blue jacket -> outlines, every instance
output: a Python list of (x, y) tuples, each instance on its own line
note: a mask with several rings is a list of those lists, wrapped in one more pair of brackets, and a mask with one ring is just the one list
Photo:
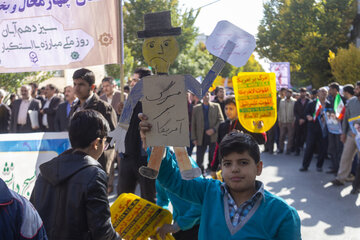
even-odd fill
[(0, 239), (22, 240), (29, 239), (48, 239), (44, 228), (43, 223), (39, 215), (33, 206), (28, 200), (11, 190), (9, 190), (4, 181), (0, 177)]
[(228, 206), (226, 202), (224, 206), (224, 196), (220, 188), (221, 182), (217, 180), (199, 178), (187, 181), (181, 179), (171, 153), (167, 150), (166, 155), (162, 162), (158, 177), (159, 182), (170, 191), (182, 198), (195, 204), (200, 204), (202, 207), (202, 211), (200, 223), (199, 236), (199, 240), (216, 240), (220, 239), (225, 240), (259, 239), (296, 240), (301, 239), (300, 226), (300, 220), (296, 210), (290, 206), (282, 199), (265, 190), (264, 197), (259, 204), (254, 206), (245, 220), (235, 227), (232, 226), (228, 211), (224, 209)]
[[(184, 231), (190, 229), (196, 225), (200, 224), (201, 209), (201, 205), (197, 204), (193, 204), (189, 202), (185, 201), (174, 194), (170, 192), (160, 184), (158, 180), (156, 181), (157, 199), (157, 205), (167, 209), (170, 201), (173, 207), (173, 218), (175, 222), (179, 225), (180, 229)], [(195, 161), (190, 158), (193, 167), (198, 167)], [(174, 159), (176, 160), (175, 154), (172, 153)], [(180, 174), (180, 172), (177, 173)]]

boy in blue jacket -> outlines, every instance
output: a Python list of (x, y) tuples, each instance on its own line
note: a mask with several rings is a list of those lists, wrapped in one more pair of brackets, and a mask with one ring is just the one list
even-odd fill
[[(282, 199), (265, 190), (262, 183), (256, 180), (256, 176), (260, 175), (262, 171), (262, 161), (260, 161), (260, 151), (257, 143), (252, 137), (246, 134), (233, 132), (223, 138), (220, 144), (219, 149), (222, 173), (224, 184), (217, 180), (209, 179), (203, 179), (183, 180), (177, 172), (176, 164), (170, 151), (167, 148), (165, 154), (157, 179), (163, 186), (180, 197), (188, 201), (202, 206), (202, 213), (200, 221), (199, 239), (209, 240), (228, 239), (277, 239), (296, 240), (301, 239), (300, 226), (300, 220), (296, 210), (290, 206)], [(142, 120), (140, 124), (141, 134), (144, 141), (146, 131), (150, 131), (151, 126), (147, 121), (146, 116), (140, 115)]]

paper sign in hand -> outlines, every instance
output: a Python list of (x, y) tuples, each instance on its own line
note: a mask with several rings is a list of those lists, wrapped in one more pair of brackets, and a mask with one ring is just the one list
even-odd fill
[(208, 73), (205, 78), (202, 84), (201, 83), (203, 96), (208, 91), (217, 75), (219, 74), (227, 62), (237, 67), (245, 65), (254, 50), (256, 46), (255, 38), (250, 34), (227, 21), (220, 21), (218, 23), (206, 42), (206, 46), (208, 51), (212, 54), (218, 57), (215, 62), (213, 66)]
[[(220, 58), (234, 66), (239, 67), (245, 65), (254, 50), (256, 46), (256, 42), (254, 36), (227, 21), (221, 21), (217, 23), (215, 28), (211, 34), (208, 38), (206, 42), (206, 47), (209, 52), (214, 55)], [(226, 46), (228, 46), (228, 42), (232, 42), (234, 45), (233, 49)]]
[(152, 131), (146, 134), (146, 140), (149, 146), (171, 146), (178, 147), (189, 146), (189, 126), (187, 105), (186, 98), (184, 75), (155, 75), (153, 76), (148, 76), (144, 78), (144, 89), (143, 87), (144, 96), (142, 101), (144, 113), (148, 116), (148, 121), (153, 126)]

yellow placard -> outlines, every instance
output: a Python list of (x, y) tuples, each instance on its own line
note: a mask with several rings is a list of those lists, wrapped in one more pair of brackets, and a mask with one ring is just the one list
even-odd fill
[[(147, 239), (151, 236), (155, 235), (157, 228), (161, 227), (164, 224), (172, 224), (172, 215), (169, 211), (158, 206), (157, 205), (139, 197), (133, 194), (127, 193), (122, 193), (117, 199), (110, 208), (111, 216), (111, 221), (114, 228), (120, 235), (124, 239), (134, 240), (141, 239)], [(175, 240), (172, 236), (168, 234), (166, 238), (168, 240)], [(158, 235), (156, 239), (161, 239)]]
[(232, 78), (239, 120), (243, 127), (250, 132), (259, 133), (268, 131), (275, 123), (277, 118), (276, 95), (276, 86), (275, 73), (240, 73)]

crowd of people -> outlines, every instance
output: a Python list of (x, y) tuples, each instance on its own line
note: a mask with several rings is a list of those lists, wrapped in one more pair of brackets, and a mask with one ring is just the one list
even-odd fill
[[(317, 154), (317, 171), (322, 171), (325, 158), (331, 158), (331, 168), (326, 172), (337, 175), (332, 184), (338, 186), (343, 185), (347, 181), (353, 181), (352, 195), (360, 192), (360, 164), (358, 164), (356, 139), (348, 120), (360, 115), (360, 82), (356, 82), (356, 87), (350, 84), (344, 85), (341, 92), (339, 83), (332, 83), (328, 86), (309, 92), (304, 88), (300, 88), (298, 94), (289, 89), (280, 89), (277, 98), (278, 117), (275, 125), (266, 133), (253, 133), (246, 130), (238, 119), (235, 96), (227, 95), (224, 87), (218, 86), (212, 94), (206, 93), (202, 99), (198, 99), (193, 93), (188, 92), (188, 109), (190, 146), (187, 150), (190, 157), (196, 145), (196, 162), (192, 162), (193, 166), (200, 167), (204, 176), (190, 181), (182, 181), (179, 171), (176, 167), (175, 156), (168, 147), (164, 163), (156, 181), (142, 176), (138, 170), (141, 166), (146, 166), (149, 153), (143, 147), (143, 141), (139, 130), (150, 131), (142, 123), (147, 122), (145, 118), (140, 119), (139, 115), (142, 111), (141, 100), (135, 106), (125, 138), (125, 151), (120, 153), (110, 146), (108, 132), (114, 130), (123, 108), (127, 95), (140, 79), (152, 74), (148, 68), (137, 68), (134, 73), (129, 84), (121, 90), (117, 89), (113, 78), (109, 77), (103, 79), (100, 87), (96, 89), (94, 73), (87, 69), (79, 69), (73, 73), (73, 86), (66, 86), (62, 94), (51, 83), (39, 90), (36, 83), (22, 86), (19, 99), (13, 96), (8, 106), (2, 102), (6, 93), (0, 89), (0, 133), (15, 133), (68, 131), (72, 148), (50, 161), (40, 166), (40, 174), (30, 199), (43, 221), (47, 234), (51, 239), (76, 237), (83, 239), (114, 239), (119, 238), (109, 222), (110, 215), (107, 197), (114, 190), (114, 172), (117, 165), (118, 173), (117, 194), (128, 193), (135, 193), (136, 184), (140, 186), (141, 197), (165, 207), (166, 198), (171, 200), (174, 210), (174, 223), (158, 230), (163, 236), (167, 233), (176, 233), (176, 239), (197, 239), (197, 232), (203, 240), (211, 235), (211, 222), (216, 222), (218, 217), (224, 214), (229, 218), (229, 222), (221, 222), (221, 227), (232, 226), (232, 234), (246, 233), (257, 227), (248, 225), (243, 231), (243, 223), (251, 220), (245, 215), (260, 217), (255, 211), (259, 207), (273, 218), (287, 219), (286, 225), (280, 220), (275, 228), (263, 222), (264, 232), (257, 232), (258, 237), (280, 234), (300, 239), (300, 223), (296, 211), (285, 203), (279, 202), (276, 197), (264, 190), (261, 182), (255, 180), (256, 175), (261, 175), (262, 164), (258, 145), (264, 144), (264, 151), (273, 154), (293, 154), (297, 157), (304, 150), (301, 172), (308, 171), (313, 154)], [(251, 173), (248, 177), (248, 187), (241, 195), (237, 180), (232, 177), (231, 166), (246, 167)], [(339, 97), (345, 107), (342, 117), (335, 117), (342, 131), (336, 133), (327, 126), (327, 110), (335, 112)], [(213, 217), (207, 212), (203, 212), (204, 206), (211, 202), (221, 205), (223, 200), (228, 202), (230, 215), (219, 210)], [(220, 188), (218, 183), (208, 182), (207, 175), (218, 178), (217, 171), (221, 169), (224, 183)], [(272, 215), (268, 210), (270, 206), (282, 209), (288, 214), (281, 216)], [(74, 209), (72, 216), (67, 215), (59, 209)], [(204, 166), (204, 154), (208, 151), (208, 166)], [(31, 231), (45, 234), (39, 230), (42, 226), (39, 219), (38, 228)], [(240, 164), (236, 158), (239, 154), (245, 159)], [(184, 204), (180, 195), (193, 204)], [(268, 199), (266, 203), (259, 201), (263, 198)], [(33, 112), (37, 113), (37, 122), (34, 118)], [(273, 230), (282, 229), (279, 234)]]

